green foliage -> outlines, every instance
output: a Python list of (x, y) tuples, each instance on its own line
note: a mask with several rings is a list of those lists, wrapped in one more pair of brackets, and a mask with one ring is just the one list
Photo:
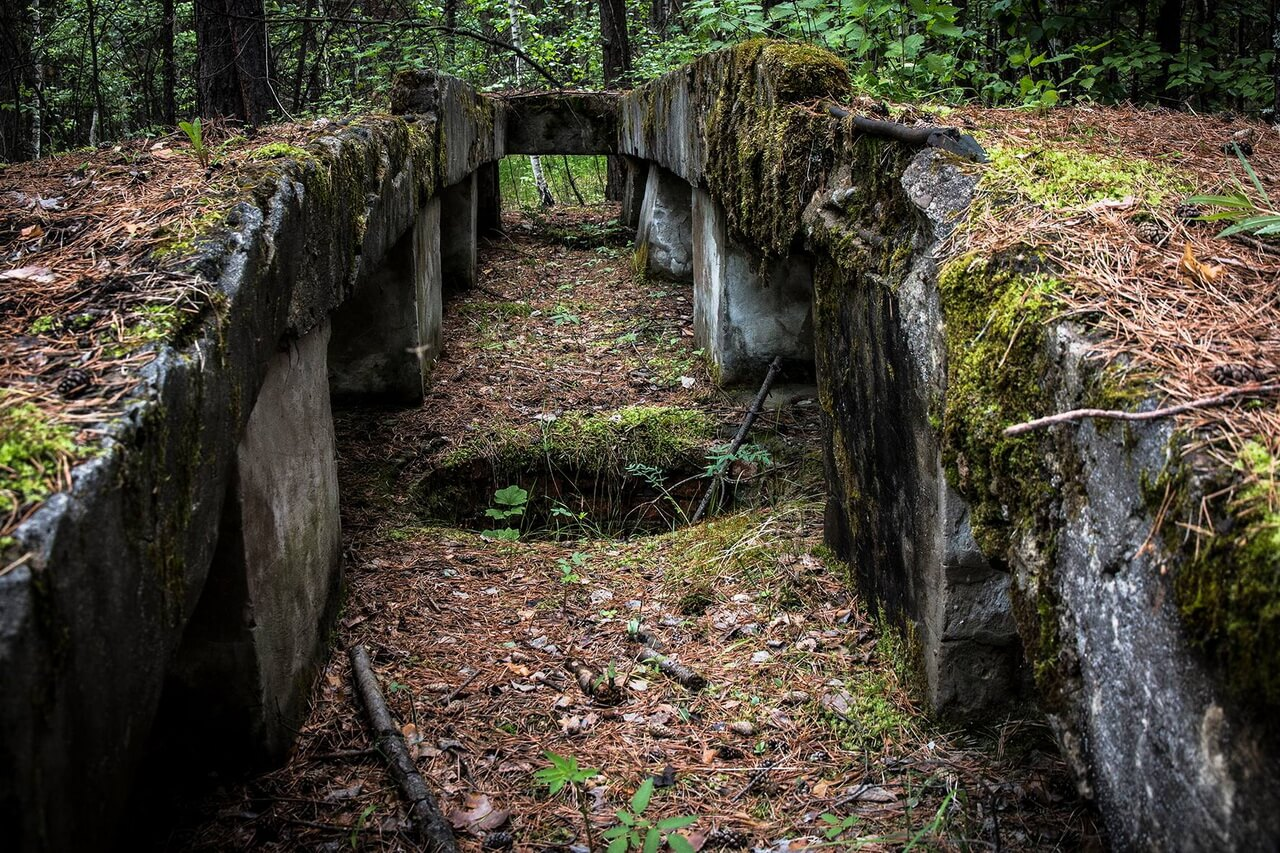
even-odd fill
[(731, 451), (729, 445), (720, 445), (714, 448), (707, 456), (708, 464), (704, 471), (704, 476), (709, 478), (721, 475), (735, 462), (756, 466), (768, 466), (772, 464), (772, 456), (766, 448), (756, 444), (747, 444), (742, 446), (736, 451)]
[(0, 513), (8, 515), (31, 503), (47, 497), (53, 489), (65, 459), (75, 451), (74, 432), (70, 426), (52, 421), (32, 403), (16, 403), (12, 392), (0, 392)]
[(860, 818), (855, 814), (848, 815), (842, 818), (829, 812), (825, 812), (819, 816), (819, 820), (827, 825), (823, 832), (825, 838), (829, 841), (833, 841), (858, 825)]
[(563, 585), (583, 584), (584, 580), (579, 571), (589, 560), (588, 555), (575, 551), (567, 558), (558, 558), (557, 567), (561, 572), (560, 580)]
[[(497, 522), (508, 522), (518, 520), (524, 516), (529, 499), (529, 492), (515, 484), (494, 492), (493, 501), (495, 505), (485, 510), (485, 516)], [(519, 539), (519, 529), (513, 527), (507, 526), (484, 531), (483, 537), (490, 539), (513, 541)]]
[(1226, 237), (1236, 234), (1250, 234), (1260, 237), (1272, 237), (1280, 234), (1280, 211), (1273, 202), (1255, 171), (1238, 146), (1234, 146), (1236, 154), (1257, 195), (1252, 197), (1242, 183), (1237, 180), (1237, 192), (1225, 195), (1199, 195), (1188, 198), (1189, 203), (1210, 205), (1223, 209), (1200, 218), (1205, 221), (1226, 221), (1232, 223), (1217, 236)]
[(190, 121), (178, 121), (178, 127), (188, 138), (191, 148), (191, 153), (204, 169), (210, 166), (210, 153), (204, 141), (201, 119), (197, 117)]
[(551, 764), (537, 771), (534, 776), (535, 780), (548, 787), (550, 795), (558, 794), (565, 786), (577, 787), (599, 774), (599, 770), (582, 768), (575, 756), (563, 756), (549, 750), (544, 752), (544, 756)]
[(697, 820), (697, 816), (677, 816), (653, 821), (644, 815), (651, 801), (656, 786), (651, 776), (645, 780), (632, 796), (628, 809), (621, 809), (615, 812), (620, 824), (603, 833), (603, 837), (608, 840), (607, 853), (626, 853), (630, 851), (642, 851), (646, 853), (656, 853), (664, 843), (675, 853), (693, 853), (693, 848), (689, 840), (675, 831), (692, 825)]

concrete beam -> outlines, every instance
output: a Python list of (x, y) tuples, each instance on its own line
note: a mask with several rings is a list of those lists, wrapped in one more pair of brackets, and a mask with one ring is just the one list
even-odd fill
[(620, 95), (612, 93), (586, 92), (565, 92), (507, 96), (498, 101), (506, 108), (505, 154), (614, 154), (619, 152), (618, 139)]

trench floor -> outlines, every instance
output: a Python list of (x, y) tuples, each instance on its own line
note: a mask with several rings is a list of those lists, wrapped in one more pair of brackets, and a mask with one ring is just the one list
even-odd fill
[[(608, 227), (616, 209), (562, 210), (541, 219), (508, 216), (506, 237), (481, 246), (479, 286), (446, 302), (446, 346), (429, 400), (415, 410), (352, 409), (337, 412), (347, 591), (333, 653), (315, 689), (310, 716), (286, 767), (217, 789), (168, 840), (170, 850), (412, 850), (401, 800), (370, 740), (344, 649), (363, 643), (423, 774), (453, 821), (462, 849), (586, 850), (585, 811), (597, 849), (646, 778), (655, 782), (643, 819), (697, 818), (680, 832), (694, 850), (920, 849), (1077, 850), (1101, 847), (1090, 812), (1078, 797), (1041, 721), (1017, 716), (960, 733), (930, 719), (913, 693), (910, 658), (892, 631), (881, 631), (847, 581), (847, 571), (821, 547), (820, 435), (816, 400), (801, 386), (782, 386), (751, 434), (770, 456), (733, 463), (740, 501), (708, 522), (689, 527), (659, 489), (665, 533), (606, 537), (592, 504), (577, 504), (511, 542), (424, 517), (420, 482), (464, 446), (507, 447), (511, 438), (581, 411), (609, 419), (625, 406), (678, 406), (706, 414), (723, 440), (739, 424), (753, 391), (722, 393), (713, 386), (693, 345), (690, 289), (633, 276), (629, 250)], [(694, 691), (636, 658), (635, 627), (708, 682)], [(550, 751), (598, 773), (553, 795), (537, 777)], [(605, 705), (589, 697), (566, 666), (571, 659), (587, 665), (593, 692), (611, 685), (622, 701)], [(488, 489), (515, 484), (490, 468)]]

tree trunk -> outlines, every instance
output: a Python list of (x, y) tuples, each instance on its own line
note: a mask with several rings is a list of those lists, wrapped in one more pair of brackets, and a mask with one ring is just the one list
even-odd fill
[(31, 158), (30, 139), (27, 105), (24, 93), (31, 52), (30, 31), (26, 24), (27, 3), (20, 1), (13, 3), (0, 1), (0, 103), (0, 161), (15, 162)]
[(90, 126), (90, 135), (89, 142), (91, 146), (97, 144), (101, 127), (100, 122), (106, 121), (106, 112), (104, 106), (100, 81), (98, 49), (97, 17), (95, 0), (86, 0), (88, 31), (87, 35), (90, 53), (91, 90), (93, 101), (93, 115)]
[(1275, 88), (1274, 97), (1272, 122), (1280, 124), (1280, 0), (1272, 0), (1271, 5), (1270, 23), (1271, 29), (1271, 44), (1275, 53), (1272, 62), (1272, 71)]
[(165, 124), (171, 127), (175, 126), (177, 121), (176, 90), (177, 75), (174, 46), (175, 28), (175, 19), (174, 0), (162, 0), (161, 46), (162, 58), (162, 113)]
[(302, 110), (303, 83), (306, 73), (306, 55), (308, 43), (311, 37), (312, 23), (311, 19), (314, 11), (314, 0), (306, 0), (304, 16), (305, 20), (302, 25), (295, 65), (294, 89), (292, 99), (293, 108), (295, 112)]
[(269, 65), (263, 0), (200, 0), (196, 4), (197, 67), (199, 111), (202, 116), (235, 118), (252, 126), (267, 121), (272, 99), (268, 81)]
[(44, 75), (43, 56), (41, 52), (42, 26), (40, 0), (32, 0), (32, 19), (30, 61), (31, 72), (30, 76), (32, 85), (31, 108), (30, 150), (32, 159), (39, 159), (42, 151), (42, 135), (43, 129), (41, 99), (44, 83)]
[[(601, 28), (601, 42), (604, 82), (607, 89), (624, 87), (629, 84), (632, 67), (631, 50), (628, 36), (625, 0), (598, 0)], [(605, 193), (606, 198), (613, 201), (621, 201), (625, 176), (625, 167), (620, 157), (609, 155)]]

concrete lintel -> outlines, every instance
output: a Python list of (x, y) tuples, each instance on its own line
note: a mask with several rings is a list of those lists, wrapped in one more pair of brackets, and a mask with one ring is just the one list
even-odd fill
[(614, 154), (619, 152), (618, 139), (620, 94), (600, 92), (558, 92), (503, 97), (499, 102), (507, 108), (505, 154)]

